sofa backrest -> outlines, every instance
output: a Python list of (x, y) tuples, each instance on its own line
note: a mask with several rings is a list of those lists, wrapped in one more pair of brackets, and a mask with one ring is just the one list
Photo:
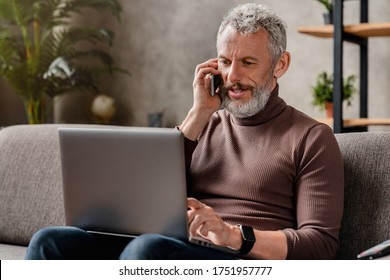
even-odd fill
[[(20, 125), (7, 127), (0, 130), (0, 243), (27, 245), (34, 232), (43, 227), (64, 225), (64, 219), (60, 157), (58, 130), (59, 125), (50, 124), (42, 125)], [(86, 126), (97, 127), (93, 125), (70, 125), (75, 127)]]
[(373, 246), (390, 238), (390, 132), (365, 132), (357, 133), (335, 134), (340, 147), (344, 161), (345, 181), (344, 212), (340, 234), (340, 250), (338, 256), (339, 259), (356, 259), (357, 254)]

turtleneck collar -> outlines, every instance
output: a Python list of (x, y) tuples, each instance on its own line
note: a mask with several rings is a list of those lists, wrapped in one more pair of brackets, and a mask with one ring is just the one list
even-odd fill
[(285, 102), (278, 96), (279, 85), (277, 84), (271, 93), (268, 102), (263, 110), (253, 116), (246, 118), (238, 118), (231, 115), (225, 110), (226, 113), (230, 118), (233, 123), (240, 126), (254, 126), (259, 125), (265, 123), (274, 118), (282, 112), (287, 106)]

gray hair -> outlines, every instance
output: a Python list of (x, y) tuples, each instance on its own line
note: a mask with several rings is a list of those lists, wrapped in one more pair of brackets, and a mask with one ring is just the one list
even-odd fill
[(229, 26), (233, 27), (236, 31), (242, 34), (250, 34), (255, 33), (262, 28), (267, 31), (269, 40), (268, 48), (274, 64), (286, 49), (287, 42), (286, 37), (286, 24), (275, 12), (264, 5), (251, 3), (240, 5), (230, 10), (223, 19), (218, 31), (217, 40), (217, 47), (219, 42), (220, 34)]

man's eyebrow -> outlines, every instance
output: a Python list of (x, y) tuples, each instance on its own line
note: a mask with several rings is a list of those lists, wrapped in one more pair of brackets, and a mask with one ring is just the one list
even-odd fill
[(227, 59), (227, 57), (223, 55), (218, 55), (218, 59), (222, 59), (220, 58), (224, 59)]
[(256, 57), (250, 56), (245, 56), (247, 57), (242, 57), (240, 60), (244, 61), (247, 60), (259, 61), (260, 59)]
[[(248, 60), (259, 61), (260, 59), (256, 57), (250, 56), (246, 56), (238, 59), (242, 61)], [(218, 59), (229, 59), (224, 55), (220, 55), (219, 54)]]

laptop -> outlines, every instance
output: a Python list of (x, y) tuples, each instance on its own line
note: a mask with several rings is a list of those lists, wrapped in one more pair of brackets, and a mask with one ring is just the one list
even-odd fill
[(188, 233), (187, 210), (186, 172), (184, 154), (184, 141), (182, 133), (177, 130), (166, 128), (88, 128), (60, 127), (59, 133), (63, 186), (65, 225), (78, 227), (93, 233), (105, 234), (134, 237), (146, 233), (155, 233), (162, 234), (231, 253), (238, 253), (228, 248), (217, 246), (207, 241), (196, 238), (189, 238)]

